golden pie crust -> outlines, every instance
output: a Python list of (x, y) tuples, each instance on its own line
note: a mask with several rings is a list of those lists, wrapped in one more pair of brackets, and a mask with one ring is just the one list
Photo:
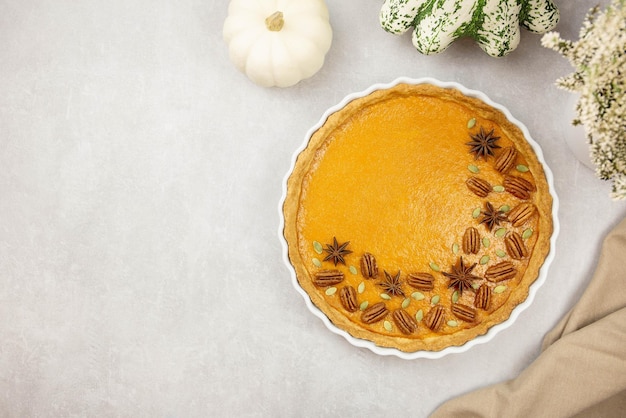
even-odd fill
[[(405, 352), (438, 351), (450, 346), (459, 346), (487, 332), (491, 327), (508, 319), (514, 308), (525, 300), (549, 251), (552, 229), (552, 199), (542, 165), (520, 129), (500, 111), (476, 98), (470, 97), (453, 88), (444, 88), (429, 84), (401, 84), (356, 99), (329, 116), (321, 127), (311, 135), (307, 146), (299, 155), (287, 182), (287, 192), (283, 207), (285, 238), (288, 244), (288, 254), (300, 286), (334, 325), (357, 338), (371, 341), (382, 347), (392, 347)], [(482, 130), (498, 138), (492, 156), (476, 157), (468, 143)], [(473, 287), (454, 286), (450, 276), (461, 259), (473, 276), (463, 282)], [(360, 267), (365, 256), (375, 259), (378, 272), (373, 278), (367, 277), (367, 266)], [(495, 209), (499, 224), (490, 227), (485, 220), (489, 203)], [(432, 288), (412, 286), (420, 275), (433, 278)], [(350, 252), (334, 258), (330, 255), (335, 240)], [(400, 293), (381, 285), (393, 278), (398, 278)], [(503, 153), (515, 150), (513, 160), (505, 165)], [(386, 308), (376, 316), (372, 306)], [(492, 273), (499, 268), (513, 274)], [(317, 279), (325, 273), (331, 280)], [(480, 190), (487, 183), (488, 190)]]

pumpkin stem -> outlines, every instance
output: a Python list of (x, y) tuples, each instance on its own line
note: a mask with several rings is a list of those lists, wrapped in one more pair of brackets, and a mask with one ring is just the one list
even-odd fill
[(283, 14), (281, 11), (276, 11), (265, 19), (265, 23), (268, 30), (273, 31), (280, 31), (283, 27), (284, 23)]

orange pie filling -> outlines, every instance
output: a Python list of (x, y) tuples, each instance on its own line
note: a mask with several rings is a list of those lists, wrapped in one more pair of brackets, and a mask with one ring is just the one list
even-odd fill
[(549, 250), (552, 200), (541, 164), (519, 128), (495, 108), (455, 90), (426, 85), (401, 84), (355, 100), (334, 114), (313, 134), (306, 149), (300, 155), (289, 179), (284, 211), (289, 254), (300, 285), (336, 326), (359, 338), (405, 351), (440, 350), (451, 345), (461, 345), (508, 318), (512, 310), (528, 296), (528, 290)]

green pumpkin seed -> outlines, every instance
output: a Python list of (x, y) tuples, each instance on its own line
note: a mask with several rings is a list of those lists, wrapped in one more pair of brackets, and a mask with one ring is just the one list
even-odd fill
[(452, 251), (454, 255), (458, 254), (459, 250), (460, 249), (459, 244), (455, 243), (452, 246)]
[(475, 219), (479, 217), (481, 213), (482, 212), (480, 207), (476, 208), (475, 208), (472, 213), (472, 217)]
[(411, 297), (417, 301), (423, 300), (426, 297), (421, 292), (415, 291), (417, 292), (412, 293)]
[(423, 310), (421, 309), (417, 311), (415, 315), (415, 318), (417, 322), (421, 322), (423, 318)]
[(473, 128), (476, 124), (476, 120), (475, 118), (471, 118), (467, 123), (467, 128), (469, 129)]
[(403, 309), (405, 309), (410, 305), (411, 299), (412, 298), (405, 298), (403, 301), (402, 305), (401, 305)]
[(501, 258), (507, 257), (506, 256), (506, 252), (502, 250), (500, 250), (500, 249), (496, 251), (496, 255)]
[(320, 267), (322, 267), (322, 263), (319, 259), (315, 258), (312, 258), (312, 262), (315, 266), (319, 268)]
[(504, 292), (507, 288), (507, 286), (503, 285), (498, 285), (493, 289), (493, 293), (498, 294), (500, 294)]
[(480, 287), (480, 283), (472, 283), (471, 287), (476, 290)]
[(482, 241), (483, 246), (486, 248), (488, 248), (490, 245), (490, 241), (488, 237), (484, 237)]
[(383, 324), (384, 328), (388, 331), (392, 331), (392, 326), (391, 322), (390, 322), (387, 320), (385, 320)]
[(496, 185), (491, 189), (495, 192), (500, 193), (505, 191), (505, 190), (504, 186), (500, 185)]
[(354, 275), (356, 275), (358, 272), (356, 268), (357, 267), (355, 267), (351, 265), (349, 268), (350, 273)]
[(496, 230), (494, 234), (496, 237), (501, 238), (505, 236), (507, 231), (506, 228), (500, 228)]
[(524, 239), (527, 239), (531, 237), (533, 233), (533, 230), (531, 228), (527, 228), (529, 229), (524, 230), (522, 234), (522, 238)]
[(436, 295), (431, 298), (431, 304), (434, 305), (438, 304), (440, 300), (440, 296), (438, 295)]
[(502, 206), (501, 206), (499, 210), (504, 213), (508, 212), (509, 210), (510, 212), (510, 206), (508, 205), (504, 205)]
[(471, 164), (467, 167), (469, 171), (476, 174), (479, 173), (480, 170), (479, 169), (476, 165)]
[(357, 290), (359, 294), (362, 294), (364, 292), (365, 288), (365, 283), (363, 282), (361, 282), (358, 286)]
[(360, 310), (363, 311), (368, 307), (369, 303), (367, 300), (365, 301), (363, 301), (360, 305)]
[(440, 270), (440, 268), (436, 263), (432, 262), (430, 264), (430, 268), (434, 271), (439, 272)]
[(313, 246), (314, 250), (317, 254), (321, 254), (323, 253), (323, 249), (322, 244), (317, 241), (313, 241)]
[(325, 294), (329, 296), (330, 296), (334, 295), (337, 291), (337, 288), (335, 287), (330, 287), (326, 289)]
[(391, 300), (391, 296), (385, 293), (381, 293), (380, 296), (382, 299), (387, 300)]
[(491, 258), (487, 255), (485, 255), (480, 259), (479, 263), (482, 265), (484, 265), (488, 263), (490, 259)]
[(449, 320), (448, 322), (447, 320), (447, 325), (451, 327), (456, 327), (458, 326), (458, 322), (454, 320)]
[(458, 291), (455, 291), (452, 296), (452, 301), (453, 303), (457, 303), (459, 298), (459, 295)]
[(528, 172), (529, 170), (529, 169), (526, 165), (520, 164), (516, 166), (517, 171), (522, 172)]

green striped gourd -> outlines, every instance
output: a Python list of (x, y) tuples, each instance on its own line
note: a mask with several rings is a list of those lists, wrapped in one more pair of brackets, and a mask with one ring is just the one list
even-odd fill
[(520, 40), (520, 26), (534, 33), (543, 33), (553, 29), (559, 21), (559, 12), (552, 0), (385, 0), (380, 13), (380, 22), (383, 29), (394, 34), (403, 34), (413, 26), (412, 43), (422, 54), (435, 54), (443, 51), (459, 37), (472, 37), (486, 53), (495, 57), (504, 56), (516, 48)]

